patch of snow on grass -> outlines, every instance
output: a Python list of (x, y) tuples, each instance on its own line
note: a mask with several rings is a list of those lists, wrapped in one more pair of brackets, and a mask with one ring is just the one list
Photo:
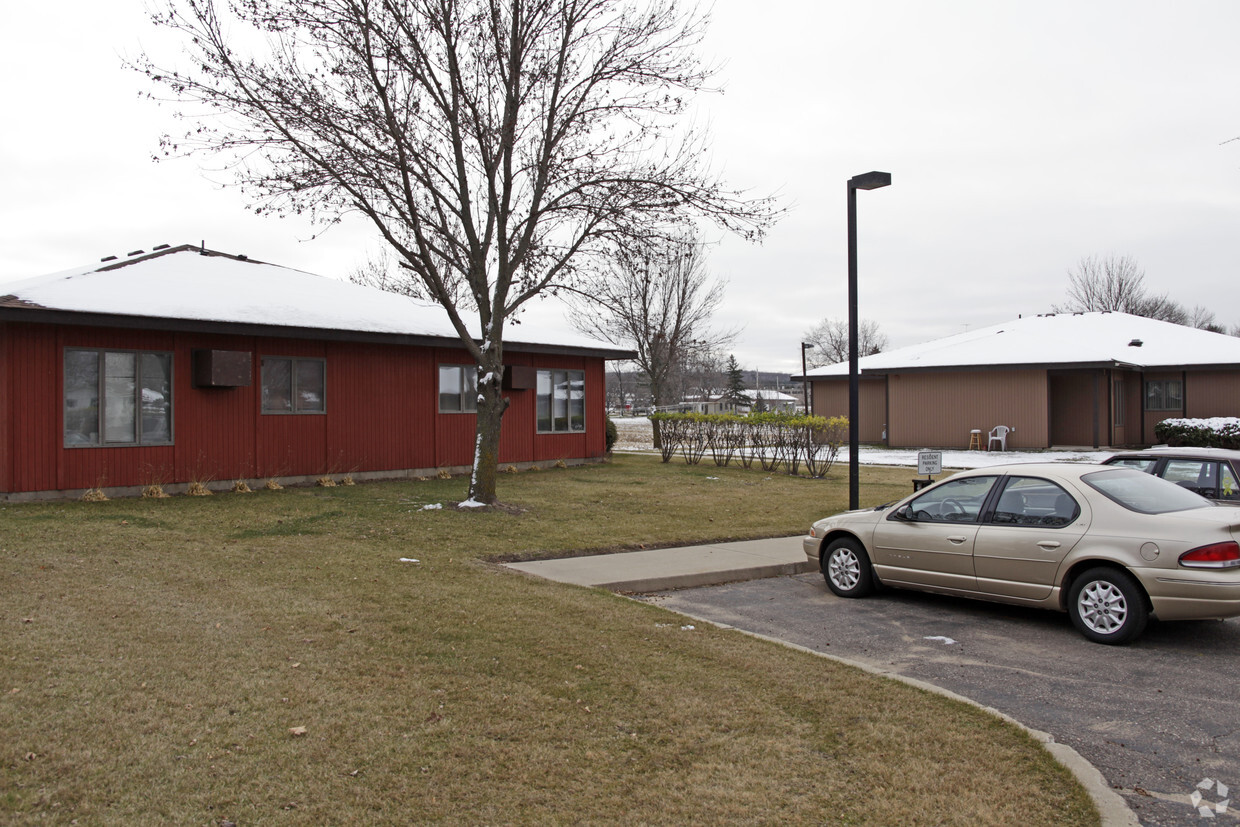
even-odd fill
[[(959, 469), (980, 468), (1003, 464), (1043, 462), (1073, 462), (1098, 463), (1111, 456), (1115, 451), (1092, 450), (996, 451), (942, 450), (944, 468)], [(617, 426), (618, 438), (615, 450), (620, 452), (652, 453), (652, 427), (648, 417), (613, 417), (612, 421)], [(907, 466), (915, 468), (918, 464), (917, 453), (926, 448), (892, 449), (881, 447), (861, 446), (858, 463), (866, 465)], [(835, 465), (847, 465), (849, 456), (847, 446), (842, 446)]]

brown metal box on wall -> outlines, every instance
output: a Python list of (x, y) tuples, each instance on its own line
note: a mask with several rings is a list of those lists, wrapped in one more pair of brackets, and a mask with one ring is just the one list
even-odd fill
[(537, 380), (537, 369), (530, 366), (523, 366), (507, 365), (505, 369), (502, 384), (502, 390), (530, 390), (536, 388)]
[(194, 350), (192, 355), (193, 367), (193, 385), (199, 388), (210, 388), (247, 387), (252, 384), (252, 354), (247, 351), (207, 350)]

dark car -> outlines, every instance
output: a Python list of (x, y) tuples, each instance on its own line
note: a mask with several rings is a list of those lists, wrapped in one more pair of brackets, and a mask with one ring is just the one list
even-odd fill
[(1119, 453), (1105, 460), (1103, 464), (1130, 467), (1158, 476), (1195, 492), (1207, 498), (1223, 504), (1240, 505), (1240, 451), (1222, 449), (1183, 447), (1158, 447), (1144, 450)]

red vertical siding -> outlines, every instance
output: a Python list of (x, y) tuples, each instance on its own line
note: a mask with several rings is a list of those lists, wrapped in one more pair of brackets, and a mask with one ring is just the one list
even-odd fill
[[(504, 414), (499, 455), (501, 463), (526, 463), (534, 461), (534, 448), (536, 425), (536, 393), (534, 389), (508, 391), (504, 393), (510, 404)], [(529, 354), (512, 354), (505, 359), (507, 365), (534, 366), (534, 357)]]
[(56, 439), (61, 433), (61, 392), (58, 384), (61, 368), (59, 363), (55, 329), (36, 326), (12, 324), (10, 328), (9, 365), (11, 395), (10, 402), (12, 438), (12, 490), (56, 489), (60, 442)]
[[(253, 338), (183, 334), (178, 336), (174, 368), (174, 412), (175, 468), (172, 480), (200, 482), (259, 477), (257, 455), (257, 419), (255, 413), (260, 403), (259, 368)], [(251, 384), (247, 387), (194, 388), (192, 354), (197, 349), (216, 349), (251, 352), (252, 358)]]
[[(262, 414), (261, 409), (261, 393), (255, 398), (251, 415), (257, 418), (256, 458), (260, 477), (319, 475), (327, 472), (326, 418), (332, 415), (336, 402), (332, 392), (334, 372), (331, 365), (326, 365), (326, 414)], [(325, 358), (325, 345), (321, 342), (286, 339), (257, 339), (254, 362), (255, 382), (261, 382), (261, 359), (266, 356)]]
[(332, 343), (327, 348), (328, 367), (327, 470), (334, 473), (364, 470), (392, 470), (434, 466), (434, 424), (437, 374), (430, 354), (424, 349), (381, 347), (352, 343)]
[(437, 348), (429, 351), (433, 363), (430, 367), (430, 380), (427, 392), (430, 402), (430, 413), (433, 426), (434, 466), (440, 468), (456, 466), (472, 465), (476, 440), (477, 422), (476, 415), (471, 413), (439, 413), (438, 398), (438, 368), (442, 365), (456, 365), (473, 366), (473, 360), (463, 349), (449, 348)]
[(11, 416), (10, 411), (12, 407), (13, 389), (10, 383), (10, 372), (11, 356), (9, 346), (8, 324), (0, 321), (0, 491), (10, 491), (12, 476)]
[[(0, 492), (23, 492), (187, 482), (370, 471), (396, 471), (472, 464), (476, 423), (473, 414), (438, 414), (438, 364), (471, 364), (464, 350), (237, 336), (8, 323), (0, 328)], [(64, 448), (63, 441), (63, 354), (66, 346), (173, 352), (173, 446)], [(514, 354), (513, 364), (585, 371), (588, 427), (584, 434), (535, 434), (535, 390), (511, 391), (501, 437), (501, 463), (599, 457), (604, 453), (604, 362), (599, 358)], [(263, 414), (261, 410), (261, 361), (264, 356), (323, 358), (326, 365), (326, 414)], [(192, 352), (197, 349), (243, 350), (252, 354), (253, 376), (249, 387), (195, 388), (192, 379)]]

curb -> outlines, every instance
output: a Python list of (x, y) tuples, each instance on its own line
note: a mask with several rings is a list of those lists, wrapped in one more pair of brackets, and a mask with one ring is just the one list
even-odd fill
[(623, 594), (643, 593), (693, 588), (781, 576), (802, 574), (817, 571), (817, 566), (808, 560), (803, 563), (783, 563), (721, 571), (701, 572), (633, 579), (599, 584), (594, 586)]

